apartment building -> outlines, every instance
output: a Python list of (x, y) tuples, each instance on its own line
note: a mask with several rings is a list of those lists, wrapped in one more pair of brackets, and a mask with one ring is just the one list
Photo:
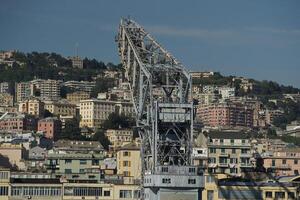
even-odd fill
[(38, 121), (38, 128), (37, 126), (38, 131), (43, 132), (45, 137), (49, 139), (53, 139), (55, 140), (61, 133), (61, 121), (55, 117), (47, 117), (49, 118), (45, 118)]
[(106, 135), (111, 143), (111, 144), (110, 148), (115, 149), (124, 145), (132, 142), (133, 140), (133, 133), (132, 129), (110, 129), (106, 130)]
[(75, 105), (79, 104), (81, 100), (86, 100), (90, 98), (90, 94), (88, 92), (78, 91), (77, 92), (69, 93), (68, 92), (66, 99), (67, 97), (67, 99), (71, 104), (75, 104)]
[(73, 89), (75, 91), (80, 91), (84, 92), (91, 93), (96, 84), (96, 82), (82, 81), (66, 81), (68, 82), (64, 82), (63, 85), (64, 86), (68, 88)]
[(129, 102), (115, 101), (110, 101), (94, 99), (90, 99), (88, 100), (84, 100), (80, 101), (80, 117), (81, 115), (80, 127), (86, 126), (92, 128), (97, 128), (101, 127), (102, 122), (107, 119), (110, 114), (113, 113), (123, 114), (127, 116), (131, 116), (135, 113), (134, 112), (133, 104)]
[(234, 127), (238, 126), (245, 127), (253, 127), (253, 108), (251, 107), (246, 106), (242, 104), (228, 102), (225, 102), (221, 103), (217, 103), (206, 105), (199, 105), (197, 108), (197, 115), (202, 123), (206, 126), (217, 127)]
[(67, 101), (59, 100), (61, 101), (44, 101), (45, 105), (44, 107), (50, 112), (55, 115), (60, 116), (72, 116), (76, 117), (77, 115), (76, 109), (76, 105), (74, 104), (72, 104)]
[(40, 88), (40, 96), (42, 99), (51, 100), (59, 100), (60, 98), (60, 93), (61, 81), (59, 80), (53, 80), (47, 79), (49, 80), (42, 80), (40, 83), (39, 90)]
[(1, 117), (0, 122), (0, 130), (11, 132), (20, 132), (28, 130), (32, 131), (36, 130), (36, 126), (37, 124), (36, 119), (33, 118), (27, 115), (23, 114), (6, 113)]
[(135, 179), (141, 179), (141, 164), (140, 149), (139, 145), (135, 142), (134, 142), (127, 144), (117, 149), (117, 174), (122, 175), (128, 177), (132, 177)]
[(9, 93), (9, 83), (7, 82), (1, 82), (0, 85), (0, 93)]
[(26, 113), (32, 115), (36, 117), (40, 117), (43, 116), (44, 112), (44, 103), (40, 100), (37, 98), (35, 98), (31, 97), (31, 98), (24, 100), (20, 102), (19, 103), (19, 107), (18, 111), (22, 113)]
[(208, 78), (214, 75), (216, 73), (212, 72), (191, 72), (191, 77), (196, 79), (203, 78)]
[(229, 174), (234, 176), (238, 176), (242, 175), (242, 172), (252, 170), (255, 166), (255, 161), (253, 157), (251, 142), (248, 138), (246, 133), (238, 132), (227, 132), (210, 132), (208, 135), (209, 138), (208, 143), (208, 172), (213, 173), (222, 173)]
[(273, 173), (277, 176), (286, 176), (299, 175), (300, 171), (300, 148), (285, 148), (274, 152), (268, 155), (264, 156), (264, 154), (262, 154), (263, 159), (264, 163), (264, 166), (269, 173)]
[(0, 199), (3, 200), (7, 200), (9, 199), (10, 191), (10, 173), (9, 169), (3, 168), (1, 166), (0, 171)]
[(33, 92), (30, 82), (19, 82), (21, 83), (16, 83), (15, 86), (15, 94), (16, 92), (15, 97), (17, 102), (23, 101), (24, 100), (31, 96), (33, 96)]

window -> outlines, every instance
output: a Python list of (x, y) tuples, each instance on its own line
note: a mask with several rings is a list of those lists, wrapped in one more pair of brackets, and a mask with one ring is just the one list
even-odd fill
[(120, 195), (119, 193), (120, 198), (132, 198), (132, 191), (130, 190), (120, 190)]
[(212, 183), (215, 182), (215, 177), (213, 176), (207, 176), (206, 179), (207, 184), (208, 183)]
[(294, 161), (294, 164), (298, 164), (298, 160), (296, 158)]
[(285, 198), (285, 192), (275, 192), (275, 199), (281, 199)]
[(294, 174), (297, 175), (299, 175), (299, 171), (298, 170), (294, 170)]
[(80, 165), (86, 165), (87, 164), (87, 160), (80, 160)]
[(123, 161), (123, 166), (126, 167), (130, 167), (131, 166), (131, 162), (129, 161)]
[(212, 190), (208, 190), (207, 193), (207, 200), (214, 200), (214, 191)]
[(232, 149), (232, 154), (236, 154), (236, 149)]
[(65, 164), (71, 164), (72, 162), (72, 160), (70, 159), (66, 159), (65, 162)]
[(133, 198), (138, 199), (140, 198), (140, 190), (134, 190), (134, 193)]
[(79, 169), (79, 173), (84, 173), (86, 171), (83, 169)]
[(230, 168), (230, 173), (232, 174), (236, 174), (237, 172), (237, 168)]
[(231, 139), (230, 142), (232, 144), (234, 144), (234, 139)]
[(130, 176), (130, 172), (128, 171), (124, 171), (123, 174), (125, 176)]
[(162, 172), (168, 172), (168, 167), (162, 167)]
[(283, 165), (287, 164), (286, 163), (286, 159), (283, 159), (282, 162)]
[(220, 139), (220, 143), (223, 144), (224, 142), (224, 140), (222, 139)]
[(110, 191), (104, 191), (104, 194), (102, 195), (106, 196), (110, 196)]
[(265, 193), (265, 197), (268, 198), (272, 198), (272, 192), (270, 191), (266, 191)]
[(295, 193), (293, 192), (288, 192), (288, 199), (295, 199)]
[(209, 151), (210, 149), (210, 153), (216, 153), (216, 149), (214, 148), (210, 148)]
[(272, 160), (272, 166), (275, 166), (275, 160)]
[(248, 150), (246, 149), (241, 149), (241, 153), (243, 154), (247, 154), (248, 152)]
[(237, 164), (237, 158), (230, 158), (230, 163), (233, 164)]
[(189, 168), (189, 173), (195, 173), (195, 168)]
[(130, 157), (130, 152), (126, 151), (124, 153), (123, 151), (123, 156), (126, 157)]
[(242, 143), (243, 144), (245, 144), (245, 140), (243, 138)]
[(162, 181), (162, 183), (166, 184), (170, 184), (171, 183), (171, 179), (169, 178), (163, 178)]
[(4, 186), (1, 186), (0, 189), (0, 196), (8, 196), (8, 187)]
[(188, 179), (188, 184), (196, 184), (196, 179)]
[(221, 148), (221, 153), (225, 153), (225, 151), (226, 153), (225, 148)]
[(72, 169), (65, 169), (65, 173), (67, 174), (71, 174), (72, 173)]

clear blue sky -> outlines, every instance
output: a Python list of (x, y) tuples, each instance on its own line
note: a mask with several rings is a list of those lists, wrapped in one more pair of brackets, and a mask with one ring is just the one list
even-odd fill
[(15, 49), (27, 52), (35, 51), (60, 53), (66, 56), (75, 55), (75, 47), (78, 42), (79, 54), (83, 57), (97, 58), (106, 62), (118, 63), (119, 59), (114, 38), (116, 34), (119, 21), (121, 16), (130, 16), (142, 25), (169, 51), (191, 70), (212, 70), (227, 74), (239, 75), (264, 80), (274, 80), (284, 84), (290, 84), (300, 88), (300, 0), (196, 0), (192, 1), (174, 0), (87, 0), (50, 0), (46, 1), (36, 0), (0, 0), (0, 49)]

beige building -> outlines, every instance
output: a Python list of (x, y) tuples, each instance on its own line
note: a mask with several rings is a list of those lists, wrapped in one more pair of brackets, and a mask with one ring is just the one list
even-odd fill
[(9, 169), (1, 168), (0, 169), (0, 199), (3, 200), (7, 200), (9, 199), (10, 191), (10, 173)]
[(19, 144), (4, 143), (0, 144), (0, 155), (4, 156), (2, 157), (7, 157), (11, 165), (14, 166), (18, 167), (18, 169), (22, 169), (21, 170), (25, 168), (25, 165), (23, 161), (25, 152), (25, 148), (20, 144)]
[(104, 120), (108, 119), (108, 116), (112, 113), (124, 114), (124, 115), (128, 116), (132, 116), (134, 112), (133, 104), (128, 102), (114, 101), (110, 101), (94, 99), (90, 99), (88, 100), (84, 100), (80, 101), (80, 117), (81, 115), (80, 127), (86, 126), (88, 127), (95, 128), (99, 128)]
[(115, 149), (124, 145), (132, 142), (133, 140), (133, 131), (130, 129), (108, 129), (106, 132), (106, 136), (107, 136), (112, 145), (110, 146), (114, 149)]
[(72, 65), (73, 68), (76, 68), (83, 69), (83, 60), (78, 56), (74, 56), (76, 57), (71, 57)]
[(90, 93), (81, 91), (77, 91), (79, 92), (68, 93), (67, 95), (67, 99), (70, 103), (75, 104), (79, 104), (81, 100), (86, 100), (90, 98)]
[(14, 104), (14, 99), (13, 95), (11, 95), (8, 93), (0, 93), (0, 106), (13, 106)]
[(19, 103), (19, 109), (18, 111), (22, 113), (25, 113), (39, 117), (43, 116), (44, 112), (44, 103), (38, 99), (36, 98), (29, 98), (31, 99), (24, 100)]
[(65, 101), (44, 101), (45, 103), (45, 109), (46, 109), (53, 114), (58, 116), (62, 115), (63, 116), (76, 116), (76, 105), (74, 104), (70, 104), (69, 102)]
[(51, 100), (56, 100), (60, 99), (60, 87), (61, 81), (57, 80), (53, 80), (47, 79), (49, 80), (42, 80), (40, 83), (39, 90), (40, 88), (40, 95), (42, 99)]
[(117, 150), (117, 173), (126, 177), (132, 177), (135, 179), (141, 179), (141, 164), (140, 149), (138, 144), (134, 142), (132, 142), (132, 143), (124, 145)]
[(15, 93), (16, 93), (15, 97), (17, 102), (23, 101), (24, 100), (33, 95), (33, 93), (30, 82), (19, 82), (21, 83), (16, 83), (15, 88)]
[(209, 139), (208, 144), (208, 173), (222, 173), (229, 174), (233, 176), (240, 176), (245, 171), (249, 171), (255, 167), (255, 161), (253, 155), (251, 143), (250, 139), (247, 138), (246, 133), (238, 132), (222, 132), (213, 132), (208, 135)]

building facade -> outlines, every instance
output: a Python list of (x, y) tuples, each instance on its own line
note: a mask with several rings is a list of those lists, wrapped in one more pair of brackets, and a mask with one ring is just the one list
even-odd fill
[(60, 135), (61, 131), (61, 121), (58, 119), (54, 117), (47, 117), (49, 118), (45, 118), (38, 121), (38, 131), (43, 132), (45, 137), (49, 139), (54, 139), (54, 140)]

